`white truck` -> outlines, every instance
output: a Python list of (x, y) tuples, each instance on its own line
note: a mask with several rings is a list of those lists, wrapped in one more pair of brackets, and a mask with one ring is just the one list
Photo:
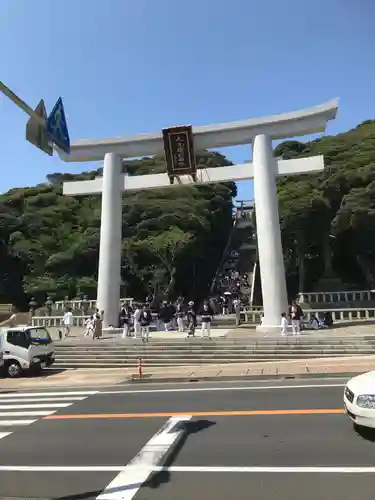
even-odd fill
[(29, 370), (34, 373), (40, 372), (43, 368), (51, 366), (55, 360), (55, 348), (48, 330), (43, 327), (37, 327), (22, 325), (14, 327), (4, 327), (0, 332), (0, 347), (3, 357), (3, 365), (2, 369), (6, 375), (13, 378), (18, 377), (25, 371)]

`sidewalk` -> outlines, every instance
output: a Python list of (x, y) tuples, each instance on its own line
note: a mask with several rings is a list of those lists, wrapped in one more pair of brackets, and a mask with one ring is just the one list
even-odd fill
[(41, 389), (56, 387), (66, 388), (77, 387), (93, 387), (97, 388), (124, 383), (157, 383), (200, 381), (208, 380), (220, 382), (226, 380), (257, 380), (277, 378), (302, 378), (340, 375), (349, 377), (361, 373), (375, 369), (375, 355), (369, 356), (353, 356), (349, 358), (325, 358), (288, 361), (228, 364), (202, 365), (161, 368), (152, 368), (148, 369), (146, 364), (143, 368), (143, 378), (140, 382), (135, 368), (113, 369), (77, 369), (63, 371), (59, 373), (47, 372), (40, 377), (13, 379), (0, 379), (0, 390)]
[[(101, 342), (112, 342), (121, 344), (125, 344), (134, 339), (131, 337), (122, 338), (122, 332), (117, 332), (105, 331), (100, 339), (94, 339), (90, 336), (84, 336), (85, 328), (73, 327), (69, 337), (59, 340), (58, 330), (54, 328), (50, 328), (50, 334), (54, 342), (58, 345), (62, 343), (92, 343), (99, 346)], [(149, 338), (150, 342), (153, 340), (184, 340), (187, 333), (183, 333), (176, 331), (171, 331), (167, 332), (163, 331), (157, 332), (150, 332)], [(226, 337), (230, 329), (216, 328), (211, 328), (211, 336), (213, 339), (222, 337)], [(195, 337), (200, 338), (200, 330), (198, 330)], [(138, 340), (140, 340), (140, 335), (137, 336)]]
[[(335, 324), (332, 328), (319, 330), (306, 330), (301, 332), (301, 338), (321, 338), (359, 336), (375, 336), (375, 324), (372, 322), (360, 322), (353, 324)], [(266, 334), (257, 332), (255, 326), (244, 325), (233, 328), (212, 328), (211, 333), (212, 338), (225, 338), (229, 339), (240, 338), (254, 338), (258, 339), (267, 338), (280, 338), (280, 334)], [(90, 337), (84, 337), (85, 328), (73, 327), (70, 335), (67, 339), (63, 339), (63, 342), (72, 343), (110, 342), (125, 343), (132, 339), (127, 338), (123, 339), (121, 333), (112, 333), (106, 330), (100, 340), (94, 340)], [(150, 332), (150, 341), (162, 339), (169, 340), (181, 340), (185, 338), (185, 334), (177, 331), (163, 332), (165, 331)], [(57, 328), (50, 328), (50, 333), (55, 343), (60, 344)], [(200, 335), (199, 328), (197, 331), (197, 339)], [(291, 333), (288, 337), (294, 338)]]

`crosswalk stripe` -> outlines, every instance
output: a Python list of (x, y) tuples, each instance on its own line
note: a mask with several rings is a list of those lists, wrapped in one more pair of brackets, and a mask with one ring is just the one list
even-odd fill
[(1, 439), (13, 433), (11, 432), (0, 432), (0, 439)]
[(66, 407), (71, 406), (71, 403), (53, 403), (49, 404), (17, 404), (3, 405), (5, 404), (0, 405), (0, 409), (14, 409), (43, 408), (62, 408)]
[[(26, 426), (38, 421), (40, 418), (47, 417), (55, 413), (60, 409), (69, 407), (78, 401), (82, 401), (91, 395), (97, 394), (99, 391), (74, 391), (69, 392), (43, 392), (33, 393), (29, 392), (21, 393), (16, 392), (0, 393), (0, 430), (3, 428), (19, 426)], [(0, 440), (12, 434), (12, 432), (0, 432)], [(35, 418), (27, 418), (29, 417), (37, 417)]]
[(17, 397), (32, 397), (37, 396), (35, 397), (50, 396), (82, 396), (86, 395), (87, 396), (96, 394), (100, 391), (73, 391), (69, 392), (42, 392), (34, 393), (30, 392), (20, 393), (15, 392), (11, 393), (0, 393), (0, 399), (4, 399)]
[(34, 416), (45, 416), (50, 415), (55, 413), (55, 411), (10, 411), (8, 412), (0, 412), (0, 417), (6, 417), (15, 416), (19, 417)]
[(31, 420), (0, 420), (0, 426), (6, 427), (10, 426), (23, 425), (28, 425), (33, 423), (37, 421), (34, 419)]
[(81, 401), (87, 398), (85, 397), (79, 396), (81, 397), (49, 397), (41, 398), (37, 397), (33, 398), (23, 398), (7, 399), (2, 401), (3, 404), (14, 403), (35, 402), (45, 402), (54, 401), (58, 402), (63, 401)]

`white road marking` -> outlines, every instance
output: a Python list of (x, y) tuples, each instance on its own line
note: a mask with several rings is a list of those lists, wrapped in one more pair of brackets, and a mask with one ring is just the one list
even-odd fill
[(45, 416), (50, 415), (55, 413), (57, 411), (11, 411), (9, 412), (0, 412), (0, 417), (11, 417), (15, 416), (19, 417), (34, 416)]
[(19, 392), (7, 393), (0, 393), (0, 399), (3, 399), (19, 397), (27, 397), (58, 396), (80, 396), (78, 395), (86, 396), (93, 395), (98, 393), (98, 391), (72, 391), (70, 392), (39, 392), (35, 393), (31, 392), (17, 393)]
[(305, 384), (303, 385), (291, 385), (259, 386), (243, 386), (225, 387), (207, 387), (201, 388), (197, 387), (187, 388), (161, 389), (132, 390), (99, 391), (98, 395), (119, 394), (136, 394), (159, 393), (167, 393), (190, 392), (199, 392), (232, 391), (247, 391), (266, 390), (289, 389), (300, 389), (323, 388), (345, 387), (345, 384)]
[[(133, 473), (140, 470), (147, 476), (153, 472), (160, 472), (164, 471), (175, 472), (205, 473), (212, 472), (224, 473), (228, 472), (239, 473), (328, 473), (332, 474), (336, 473), (343, 474), (375, 474), (375, 467), (330, 467), (250, 467), (196, 466), (173, 466), (169, 467), (140, 465), (129, 465), (125, 466), (112, 465), (110, 466), (45, 466), (47, 465), (38, 466), (0, 465), (0, 472), (6, 472), (10, 471), (19, 472), (121, 472), (119, 473), (135, 471)], [(117, 492), (113, 492), (113, 496), (106, 498), (117, 499), (133, 499), (135, 495), (127, 497), (117, 489)], [(141, 486), (139, 483), (138, 491)], [(100, 495), (98, 498), (104, 498)], [(130, 491), (126, 489), (126, 493)]]
[(167, 470), (170, 472), (207, 472), (214, 472), (223, 473), (227, 472), (244, 473), (346, 473), (375, 473), (375, 467), (222, 467), (188, 466), (187, 467), (171, 466), (172, 467), (160, 468), (160, 470)]
[(86, 397), (53, 397), (37, 398), (39, 397), (32, 398), (28, 398), (20, 397), (22, 398), (8, 399), (2, 401), (0, 400), (3, 404), (14, 403), (35, 402), (42, 402), (57, 401), (55, 402), (64, 401), (81, 401), (86, 399)]
[(1, 439), (8, 436), (9, 435), (13, 433), (11, 432), (0, 432), (0, 439)]
[(53, 403), (49, 404), (14, 404), (6, 405), (2, 404), (0, 405), (0, 409), (21, 409), (36, 408), (34, 409), (41, 408), (62, 408), (66, 407), (71, 406), (71, 403)]
[(0, 426), (9, 426), (24, 425), (28, 425), (33, 423), (37, 421), (34, 419), (32, 420), (0, 420)]
[(171, 446), (177, 442), (184, 435), (184, 428), (181, 424), (190, 420), (192, 416), (171, 417), (166, 423), (148, 442), (129, 464), (124, 470), (123, 470), (109, 483), (96, 500), (129, 500), (133, 499), (152, 471), (150, 468), (158, 465)]

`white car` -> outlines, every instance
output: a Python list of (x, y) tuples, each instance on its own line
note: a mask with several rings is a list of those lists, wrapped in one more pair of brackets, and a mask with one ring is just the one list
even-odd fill
[(345, 412), (349, 415), (355, 426), (362, 427), (375, 428), (375, 371), (371, 371), (354, 377), (348, 381), (344, 390), (344, 404)]

